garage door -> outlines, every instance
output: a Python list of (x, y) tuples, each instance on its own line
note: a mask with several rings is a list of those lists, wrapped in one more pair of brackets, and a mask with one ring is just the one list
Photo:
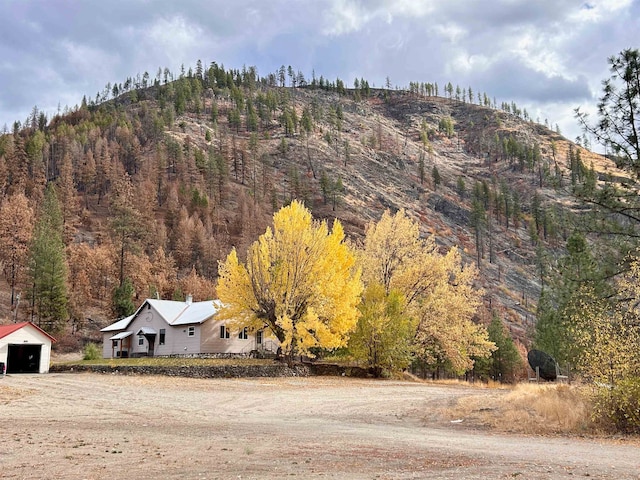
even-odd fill
[(8, 353), (6, 369), (6, 373), (39, 373), (40, 360), (42, 345), (22, 344), (8, 345)]

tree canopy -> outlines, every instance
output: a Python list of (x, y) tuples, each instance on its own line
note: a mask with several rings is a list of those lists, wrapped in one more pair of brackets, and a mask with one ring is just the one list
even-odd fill
[(294, 355), (305, 354), (310, 355), (313, 348), (337, 348), (345, 345), (349, 334), (354, 329), (358, 316), (357, 307), (362, 289), (354, 251), (345, 241), (345, 236), (340, 222), (336, 220), (330, 230), (326, 222), (314, 221), (309, 211), (297, 200), (273, 215), (273, 228), (269, 228), (247, 249), (246, 264), (240, 263), (235, 247), (219, 267), (220, 277), (217, 290), (220, 299), (225, 305), (223, 316), (236, 319), (257, 329), (268, 327), (278, 339), (290, 362)]
[(31, 246), (29, 268), (29, 278), (31, 285), (30, 293), (32, 309), (32, 318), (37, 317), (37, 323), (46, 330), (52, 332), (59, 330), (67, 319), (67, 267), (62, 234), (62, 215), (53, 184), (49, 184), (46, 190), (42, 207), (35, 226), (35, 230)]
[(598, 119), (597, 123), (591, 125), (586, 114), (577, 109), (576, 114), (588, 133), (593, 134), (600, 143), (609, 148), (609, 152), (616, 156), (619, 165), (632, 171), (637, 179), (640, 175), (640, 139), (639, 135), (640, 127), (640, 49), (627, 49), (608, 59), (611, 73), (611, 77), (603, 81), (603, 92), (600, 98), (597, 111)]
[(403, 209), (393, 215), (386, 211), (378, 223), (368, 225), (361, 259), (363, 267), (363, 279), (367, 285), (380, 284), (387, 295), (396, 292), (404, 297), (405, 305), (401, 316), (412, 318), (415, 323), (415, 329), (412, 341), (414, 352), (422, 364), (432, 368), (446, 367), (457, 374), (473, 368), (473, 357), (487, 357), (495, 347), (488, 339), (486, 328), (473, 322), (472, 318), (481, 303), (482, 291), (473, 286), (478, 271), (471, 265), (463, 265), (461, 256), (457, 248), (452, 248), (444, 254), (440, 253), (434, 238), (421, 239), (418, 224), (407, 216)]

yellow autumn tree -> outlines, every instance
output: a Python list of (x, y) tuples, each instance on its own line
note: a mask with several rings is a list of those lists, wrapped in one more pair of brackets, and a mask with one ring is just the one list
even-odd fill
[(257, 329), (268, 327), (278, 339), (290, 364), (295, 354), (310, 354), (313, 347), (334, 348), (345, 346), (349, 333), (355, 328), (362, 285), (353, 250), (345, 241), (343, 228), (337, 219), (330, 230), (326, 222), (314, 221), (309, 211), (297, 200), (276, 213), (273, 218), (273, 229), (269, 228), (248, 248), (246, 264), (240, 263), (236, 250), (232, 250), (225, 261), (219, 265), (218, 296), (225, 306), (221, 316), (227, 319), (234, 319), (239, 327), (249, 324)]
[(461, 256), (457, 248), (452, 248), (445, 254), (441, 254), (433, 237), (421, 239), (418, 224), (410, 219), (401, 209), (395, 215), (385, 212), (379, 222), (367, 227), (364, 247), (361, 257), (364, 281), (367, 285), (377, 283), (383, 286), (387, 294), (398, 292), (406, 299), (403, 315), (412, 318), (416, 326), (412, 340), (414, 353), (422, 363), (430, 368), (445, 367), (458, 375), (474, 367), (472, 357), (487, 357), (496, 346), (489, 341), (486, 329), (471, 320), (481, 302), (482, 290), (473, 287), (478, 272), (473, 265), (463, 265)]
[(579, 287), (574, 313), (570, 317), (570, 332), (572, 340), (578, 348), (580, 354), (576, 359), (576, 369), (583, 378), (591, 381), (594, 410), (594, 415), (603, 426), (619, 431), (640, 434), (640, 351), (638, 347), (640, 340), (640, 258), (631, 258), (626, 271), (614, 283), (617, 293), (614, 297), (603, 297), (598, 291), (585, 285)]
[(367, 366), (377, 378), (385, 372), (392, 372), (406, 369), (411, 363), (413, 356), (413, 349), (412, 340), (415, 336), (416, 326), (414, 320), (406, 314), (404, 298), (398, 291), (392, 291), (387, 294), (380, 283), (371, 283), (365, 288), (359, 308), (361, 315), (356, 328), (350, 338), (348, 347), (351, 354), (358, 360), (364, 360)]

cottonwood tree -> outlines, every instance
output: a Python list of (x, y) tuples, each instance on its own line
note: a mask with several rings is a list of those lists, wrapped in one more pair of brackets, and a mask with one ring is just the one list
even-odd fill
[(418, 224), (409, 218), (401, 209), (395, 215), (385, 212), (379, 222), (368, 226), (362, 255), (363, 277), (366, 284), (378, 283), (383, 287), (387, 295), (394, 291), (401, 293), (407, 303), (402, 315), (414, 319), (416, 327), (412, 341), (416, 357), (430, 369), (446, 368), (457, 374), (473, 368), (473, 357), (487, 357), (495, 347), (488, 339), (486, 329), (471, 320), (481, 302), (482, 291), (473, 286), (478, 271), (471, 265), (463, 265), (459, 251), (454, 247), (444, 254), (440, 253), (433, 237), (421, 238)]
[(415, 321), (405, 313), (405, 298), (397, 289), (387, 293), (382, 285), (377, 283), (371, 283), (364, 291), (359, 308), (361, 316), (358, 321), (356, 329), (350, 337), (348, 347), (351, 354), (358, 360), (364, 362), (377, 378), (386, 371), (391, 372), (404, 370), (410, 365), (413, 358), (413, 340), (416, 328)]
[(582, 377), (593, 382), (594, 415), (606, 425), (616, 430), (634, 433), (640, 432), (640, 418), (638, 407), (640, 400), (640, 354), (638, 348), (640, 341), (640, 316), (638, 299), (640, 295), (640, 261), (636, 259), (631, 261), (626, 272), (615, 280), (616, 298), (604, 296), (589, 284), (579, 286), (580, 292), (575, 295), (576, 307), (571, 314), (570, 321), (572, 340), (581, 354), (576, 357), (576, 370)]
[(358, 313), (357, 306), (362, 287), (353, 249), (345, 242), (345, 236), (340, 222), (336, 220), (330, 230), (326, 222), (314, 221), (309, 211), (297, 200), (273, 215), (273, 228), (269, 228), (248, 248), (246, 264), (241, 263), (234, 248), (219, 268), (218, 297), (226, 305), (222, 317), (238, 319), (239, 327), (249, 324), (258, 329), (266, 327), (278, 338), (290, 364), (297, 354), (311, 354), (310, 349), (317, 347), (333, 349), (344, 346), (357, 321)]

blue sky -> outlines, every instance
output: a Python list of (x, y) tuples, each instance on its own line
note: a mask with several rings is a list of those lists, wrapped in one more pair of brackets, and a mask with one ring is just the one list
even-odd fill
[(54, 0), (0, 0), (3, 25), (0, 31), (0, 128), (26, 119), (35, 104), (50, 116), (59, 108), (77, 106), (84, 95), (92, 97), (108, 83), (123, 82), (127, 77), (148, 71), (153, 79), (159, 66), (179, 73), (181, 64), (194, 67), (198, 58), (206, 65), (213, 61), (228, 67), (256, 66), (261, 76), (277, 70), (280, 65), (290, 66), (310, 77), (312, 71), (329, 78), (341, 77), (350, 87), (355, 77), (364, 77), (372, 85), (383, 86), (388, 76), (394, 86), (407, 86), (410, 81), (448, 83), (486, 93), (500, 101), (514, 101), (533, 118), (559, 125), (566, 137), (573, 138), (581, 132), (573, 116), (573, 108), (594, 109), (602, 82), (608, 75), (607, 58), (626, 48), (640, 48), (640, 0), (491, 0), (359, 0), (181, 0), (72, 1)]

